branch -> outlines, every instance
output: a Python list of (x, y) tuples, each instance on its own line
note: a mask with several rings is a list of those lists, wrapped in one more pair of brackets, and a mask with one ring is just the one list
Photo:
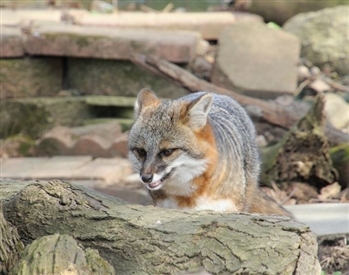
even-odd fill
[[(307, 109), (300, 109), (296, 106), (292, 106), (291, 108), (286, 108), (277, 104), (273, 101), (267, 101), (246, 96), (215, 85), (204, 80), (198, 78), (189, 72), (170, 62), (156, 57), (137, 54), (131, 57), (131, 61), (135, 64), (157, 75), (165, 78), (171, 82), (177, 85), (185, 88), (191, 92), (204, 91), (209, 91), (224, 95), (230, 96), (247, 109), (249, 113), (261, 120), (288, 130), (306, 113)], [(326, 125), (325, 134), (326, 134), (331, 144), (339, 144), (349, 142), (349, 134), (340, 131), (330, 125)]]

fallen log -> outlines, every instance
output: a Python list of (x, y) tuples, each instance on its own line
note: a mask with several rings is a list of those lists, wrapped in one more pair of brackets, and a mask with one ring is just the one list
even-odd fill
[[(288, 130), (306, 113), (308, 109), (295, 103), (288, 107), (281, 106), (274, 101), (267, 101), (243, 95), (215, 85), (204, 80), (198, 78), (186, 70), (181, 68), (178, 66), (165, 60), (152, 56), (147, 56), (138, 54), (131, 57), (131, 61), (135, 64), (157, 75), (165, 78), (169, 81), (192, 92), (203, 91), (209, 91), (233, 97), (236, 101), (242, 105), (253, 118), (281, 127)], [(336, 145), (344, 143), (349, 143), (349, 135), (343, 132), (338, 130), (328, 123), (325, 128), (325, 133), (328, 138), (331, 145)]]
[(20, 183), (9, 180), (0, 182), (0, 192), (7, 189), (7, 196), (3, 201), (5, 218), (16, 226), (22, 240), (28, 243), (43, 236), (55, 234), (69, 234), (85, 247), (98, 250), (100, 255), (114, 267), (116, 274), (176, 274), (203, 269), (212, 274), (320, 274), (320, 267), (317, 257), (317, 246), (315, 234), (310, 231), (309, 227), (286, 217), (214, 212), (208, 211), (190, 212), (137, 205), (128, 205), (119, 199), (111, 197), (61, 181), (42, 181), (13, 188), (21, 191), (10, 197), (7, 185), (16, 185)]
[(11, 274), (20, 275), (39, 275), (43, 274), (47, 275), (68, 274), (103, 275), (115, 275), (114, 269), (110, 264), (100, 257), (98, 251), (89, 248), (85, 249), (78, 245), (78, 244), (71, 236), (67, 235), (53, 234), (55, 235), (45, 236), (34, 240), (23, 252), (21, 258), (14, 268)]
[(9, 274), (13, 267), (18, 261), (19, 257), (19, 253), (23, 250), (23, 245), (20, 239), (16, 229), (7, 222), (4, 217), (2, 211), (2, 207), (0, 204), (0, 274), (3, 275)]

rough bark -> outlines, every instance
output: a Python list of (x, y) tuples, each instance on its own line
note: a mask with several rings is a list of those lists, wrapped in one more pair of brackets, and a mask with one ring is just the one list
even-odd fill
[(14, 180), (12, 179), (10, 180), (6, 178), (0, 178), (0, 201), (5, 200), (10, 198), (16, 194), (22, 189), (26, 186), (30, 184), (38, 182), (39, 181), (34, 180), (26, 181)]
[(61, 181), (43, 181), (26, 186), (17, 194), (4, 202), (4, 214), (18, 228), (21, 238), (27, 242), (43, 236), (57, 233), (70, 235), (84, 246), (98, 250), (101, 256), (114, 266), (116, 274), (177, 274), (183, 271), (203, 269), (213, 274), (319, 274), (320, 266), (317, 257), (317, 248), (316, 237), (307, 226), (285, 217), (212, 212), (208, 211), (192, 212), (124, 204), (121, 200)]
[(262, 151), (263, 162), (261, 180), (263, 184), (268, 185), (272, 182), (306, 182), (320, 189), (323, 187), (333, 183), (338, 177), (336, 170), (334, 169), (330, 155), (328, 140), (323, 133), (324, 123), (325, 119), (323, 113), (324, 102), (323, 97), (318, 96), (315, 102), (306, 115), (298, 121), (298, 122), (283, 138), (280, 142), (273, 146), (267, 148)]
[(5, 275), (9, 273), (9, 272), (18, 261), (19, 257), (19, 253), (23, 250), (23, 245), (21, 241), (17, 232), (16, 228), (12, 227), (4, 218), (1, 204), (0, 205), (0, 275)]
[(98, 251), (87, 248), (86, 250), (79, 246), (77, 242), (70, 236), (66, 235), (54, 234), (55, 235), (45, 236), (35, 240), (29, 245), (25, 249), (20, 260), (13, 270), (11, 274), (16, 275), (55, 275), (59, 274), (84, 275), (115, 275), (114, 269), (110, 264), (100, 257)]
[[(307, 109), (295, 104), (287, 108), (278, 104), (274, 101), (267, 101), (246, 96), (215, 85), (204, 80), (199, 79), (191, 73), (180, 67), (165, 60), (151, 56), (137, 55), (133, 55), (131, 59), (133, 63), (155, 74), (165, 78), (169, 81), (192, 92), (203, 91), (209, 91), (233, 97), (238, 102), (246, 109), (251, 116), (274, 125), (279, 126), (285, 129), (291, 129), (300, 118), (306, 113)], [(331, 144), (349, 143), (349, 135), (336, 129), (330, 125), (326, 125), (325, 133)]]

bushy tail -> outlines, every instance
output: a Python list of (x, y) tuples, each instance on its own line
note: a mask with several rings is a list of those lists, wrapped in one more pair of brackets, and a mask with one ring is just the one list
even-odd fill
[(284, 208), (271, 198), (269, 197), (263, 192), (254, 186), (252, 185), (247, 189), (246, 200), (245, 211), (251, 213), (256, 213), (274, 215), (278, 215), (287, 216), (293, 218), (293, 215), (289, 211)]

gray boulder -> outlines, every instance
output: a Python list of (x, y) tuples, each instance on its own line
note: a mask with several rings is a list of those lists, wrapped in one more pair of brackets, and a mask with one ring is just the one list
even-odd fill
[(252, 6), (249, 10), (249, 12), (260, 15), (264, 18), (266, 22), (273, 21), (279, 24), (282, 24), (289, 19), (297, 14), (304, 12), (316, 11), (322, 9), (340, 5), (343, 5), (347, 3), (347, 0), (332, 0), (328, 1), (310, 0), (295, 1), (285, 0), (272, 1), (258, 0), (253, 0)]
[(300, 38), (302, 46), (301, 51), (301, 56), (309, 60), (314, 63), (314, 65), (321, 67), (326, 64), (331, 65), (338, 74), (343, 75), (349, 74), (349, 44), (348, 27), (349, 5), (324, 9), (319, 11), (299, 14), (287, 21), (283, 27), (284, 30), (293, 34), (294, 34)]
[(332, 125), (338, 129), (343, 129), (343, 130), (347, 129), (349, 132), (349, 105), (343, 98), (336, 94), (332, 93), (329, 93), (324, 95), (325, 101), (326, 102), (325, 107), (325, 113), (328, 120)]
[(262, 98), (275, 98), (284, 94), (293, 94), (296, 88), (297, 82), (297, 63), (299, 59), (300, 43), (297, 37), (281, 30), (272, 29), (261, 23), (246, 22), (234, 24), (223, 31), (219, 39), (219, 48), (212, 74), (211, 80), (214, 84), (251, 96)]

